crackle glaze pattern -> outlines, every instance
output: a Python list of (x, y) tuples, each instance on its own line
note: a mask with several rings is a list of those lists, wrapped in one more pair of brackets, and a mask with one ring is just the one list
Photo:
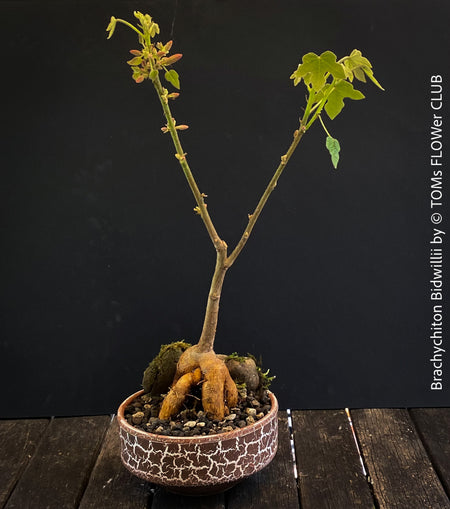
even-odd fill
[[(118, 416), (121, 442), (121, 454), (123, 463), (133, 474), (153, 483), (169, 487), (194, 487), (220, 486), (227, 487), (265, 467), (274, 458), (277, 448), (278, 427), (277, 412), (277, 401), (271, 393), (272, 409), (265, 417), (253, 425), (227, 433), (209, 436), (195, 437), (167, 437), (143, 432), (130, 426), (119, 412)], [(136, 393), (120, 406), (127, 406), (132, 399), (141, 393)]]

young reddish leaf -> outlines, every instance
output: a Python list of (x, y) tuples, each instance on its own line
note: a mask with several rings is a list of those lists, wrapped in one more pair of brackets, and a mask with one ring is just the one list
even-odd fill
[(133, 79), (136, 83), (140, 83), (145, 79), (145, 75), (140, 67), (132, 67), (133, 73), (132, 77)]
[(131, 51), (130, 49), (130, 53), (135, 56), (142, 56), (142, 52), (140, 50), (136, 50), (132, 49)]
[(161, 65), (166, 66), (171, 65), (181, 59), (183, 55), (181, 54), (175, 54), (169, 57), (163, 58), (160, 60)]

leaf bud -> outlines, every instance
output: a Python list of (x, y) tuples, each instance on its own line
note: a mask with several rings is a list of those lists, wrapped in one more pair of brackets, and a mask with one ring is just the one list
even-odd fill
[(113, 16), (111, 16), (110, 22), (107, 27), (106, 31), (109, 32), (107, 39), (109, 39), (111, 38), (113, 34), (117, 23), (117, 19)]
[(144, 80), (146, 76), (145, 74), (140, 67), (132, 67), (133, 73), (132, 78), (136, 83), (140, 83)]
[(149, 29), (150, 36), (153, 38), (155, 35), (160, 33), (160, 29), (158, 24), (154, 22), (151, 22)]
[(166, 66), (174, 64), (176, 62), (181, 59), (183, 55), (179, 53), (171, 56), (170, 57), (162, 58), (160, 62), (161, 64)]

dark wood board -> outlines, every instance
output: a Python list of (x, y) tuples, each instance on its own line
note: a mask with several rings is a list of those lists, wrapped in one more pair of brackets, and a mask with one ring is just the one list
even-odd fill
[(449, 497), (450, 493), (450, 408), (424, 408), (422, 409), (411, 409), (410, 413), (430, 458), (433, 465)]
[(137, 509), (147, 509), (152, 499), (152, 485), (132, 475), (123, 465), (120, 458), (119, 428), (115, 418), (109, 428), (95, 466), (90, 477), (89, 482), (80, 504), (79, 509), (126, 509), (130, 508)]
[(26, 419), (22, 420), (10, 420), (0, 421), (0, 507), (3, 507), (23, 472), (33, 455), (43, 433), (50, 421), (47, 419), (35, 419), (31, 420)]
[(227, 509), (238, 509), (244, 507), (248, 509), (299, 509), (297, 484), (294, 473), (294, 466), (290, 443), (290, 437), (287, 420), (287, 413), (279, 411), (279, 433), (278, 450), (274, 459), (265, 469), (245, 480), (227, 493)]
[(293, 425), (299, 475), (300, 501), (293, 469), (286, 412), (279, 412), (279, 449), (273, 462), (263, 470), (223, 494), (207, 497), (184, 497), (170, 493), (131, 475), (120, 463), (118, 424), (108, 416), (4, 421), (0, 421), (0, 508), (22, 508), (141, 509), (322, 509), (378, 508), (383, 509), (450, 509), (448, 494), (450, 471), (450, 409), (426, 409), (405, 410), (387, 409), (352, 410), (352, 418), (371, 485), (364, 477), (357, 449), (345, 411), (293, 411)]
[(344, 410), (293, 411), (293, 427), (299, 479), (301, 506), (310, 509), (339, 508), (373, 508), (374, 504), (370, 489), (364, 474), (347, 416)]
[(106, 415), (96, 417), (62, 418), (53, 419), (47, 428), (36, 451), (11, 495), (6, 505), (6, 509), (34, 509), (39, 508), (54, 509), (61, 509), (77, 507), (88, 481), (91, 472), (101, 447), (105, 433), (109, 426), (111, 418)]
[(352, 411), (352, 417), (366, 466), (369, 473), (378, 507), (382, 509), (445, 509), (450, 508), (450, 503), (435, 472), (413, 423), (410, 418), (407, 409), (362, 409)]

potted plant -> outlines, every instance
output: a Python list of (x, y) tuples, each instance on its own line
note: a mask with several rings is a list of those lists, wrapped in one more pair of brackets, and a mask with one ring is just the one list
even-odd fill
[[(161, 104), (166, 123), (161, 130), (171, 136), (175, 150), (175, 154), (196, 202), (194, 210), (202, 220), (216, 253), (216, 264), (209, 291), (202, 332), (197, 344), (191, 346), (181, 341), (164, 346), (144, 374), (144, 390), (132, 395), (123, 402), (118, 411), (123, 462), (130, 471), (145, 479), (173, 490), (191, 494), (221, 491), (266, 466), (274, 456), (277, 448), (277, 399), (267, 390), (270, 379), (250, 357), (216, 355), (214, 347), (221, 293), (225, 276), (243, 250), (270, 195), (303, 136), (318, 119), (326, 134), (326, 145), (335, 169), (339, 160), (340, 144), (329, 133), (322, 118), (323, 111), (332, 120), (342, 111), (345, 99), (361, 100), (365, 96), (352, 85), (355, 79), (364, 83), (368, 77), (377, 87), (382, 88), (374, 76), (371, 63), (356, 49), (339, 60), (330, 50), (321, 54), (307, 53), (291, 76), (295, 86), (302, 82), (306, 88), (307, 101), (289, 147), (281, 157), (279, 164), (252, 214), (237, 245), (231, 251), (218, 233), (208, 210), (205, 194), (200, 191), (180, 141), (179, 133), (189, 126), (176, 123), (169, 103), (179, 97), (180, 76), (172, 66), (183, 56), (179, 53), (171, 54), (172, 41), (163, 43), (156, 40), (160, 32), (159, 27), (150, 15), (134, 12), (137, 24), (112, 17), (107, 29), (109, 39), (119, 22), (137, 33), (140, 48), (131, 50), (133, 57), (128, 61), (135, 83), (151, 81)], [(175, 91), (168, 90), (161, 82), (162, 76)], [(196, 407), (193, 411), (189, 405), (192, 401)]]

